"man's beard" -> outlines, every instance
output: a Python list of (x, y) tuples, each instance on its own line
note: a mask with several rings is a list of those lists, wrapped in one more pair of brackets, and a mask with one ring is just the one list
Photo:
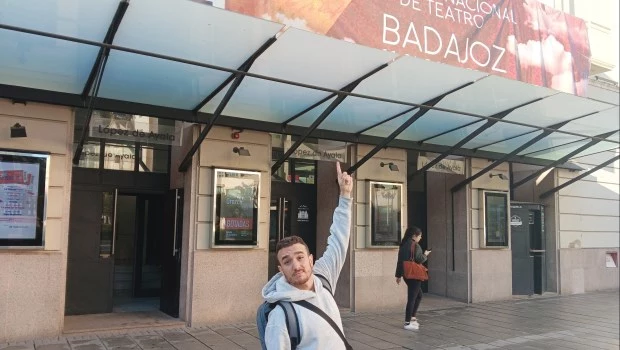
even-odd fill
[(304, 285), (305, 284), (312, 278), (312, 275), (308, 273), (304, 272), (303, 274), (303, 278), (302, 276), (297, 276), (293, 275), (290, 280), (289, 283), (295, 287)]

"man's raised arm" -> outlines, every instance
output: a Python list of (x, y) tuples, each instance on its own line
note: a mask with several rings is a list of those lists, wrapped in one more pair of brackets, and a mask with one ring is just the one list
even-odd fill
[(337, 161), (337, 176), (340, 193), (338, 206), (334, 211), (332, 224), (330, 228), (330, 234), (327, 241), (327, 249), (321, 258), (317, 260), (314, 266), (314, 272), (325, 276), (330, 283), (333, 291), (335, 291), (336, 284), (341, 270), (344, 264), (348, 248), (351, 228), (352, 197), (353, 181), (352, 177), (345, 172), (341, 171), (340, 163)]

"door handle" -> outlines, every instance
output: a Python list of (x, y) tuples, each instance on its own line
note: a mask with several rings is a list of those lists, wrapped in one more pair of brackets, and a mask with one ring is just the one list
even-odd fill
[(117, 207), (118, 189), (115, 189), (114, 194), (113, 218), (112, 231), (112, 248), (111, 255), (114, 256), (115, 252), (116, 235), (117, 227)]
[(545, 250), (540, 250), (530, 249), (530, 251), (529, 249), (530, 253), (544, 253), (547, 251)]
[(280, 197), (278, 200), (279, 213), (278, 218), (278, 228), (279, 226), (278, 233), (278, 241), (284, 238), (284, 198)]
[(174, 206), (173, 235), (173, 247), (172, 254), (173, 258), (177, 254), (178, 250), (176, 246), (177, 242), (176, 241), (177, 237), (178, 217), (178, 200), (180, 199), (178, 195), (178, 189), (175, 189), (175, 193)]

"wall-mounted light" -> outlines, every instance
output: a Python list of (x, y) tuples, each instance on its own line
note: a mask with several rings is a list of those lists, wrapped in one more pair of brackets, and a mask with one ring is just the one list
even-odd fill
[(249, 150), (248, 150), (243, 147), (234, 147), (233, 149), (233, 153), (236, 153), (241, 156), (250, 156), (250, 154)]
[(10, 137), (13, 138), (27, 137), (26, 128), (18, 123), (16, 123), (11, 127), (10, 132)]
[(393, 162), (387, 163), (382, 162), (381, 161), (380, 166), (383, 167), (387, 165), (391, 172), (392, 171), (399, 171), (399, 170), (398, 166), (394, 163)]
[(490, 178), (497, 177), (495, 176), (500, 177), (498, 178), (502, 180), (506, 180), (509, 179), (505, 175), (500, 173), (496, 174), (494, 174), (490, 173), (489, 176)]

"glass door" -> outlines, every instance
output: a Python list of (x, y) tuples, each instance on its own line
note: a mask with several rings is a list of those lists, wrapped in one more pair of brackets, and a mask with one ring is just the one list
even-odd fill
[(276, 246), (279, 241), (284, 238), (290, 236), (291, 232), (291, 219), (290, 215), (291, 209), (291, 201), (285, 197), (272, 197), (270, 205), (270, 224), (269, 247), (269, 272), (268, 277), (269, 279), (278, 272), (276, 250)]

